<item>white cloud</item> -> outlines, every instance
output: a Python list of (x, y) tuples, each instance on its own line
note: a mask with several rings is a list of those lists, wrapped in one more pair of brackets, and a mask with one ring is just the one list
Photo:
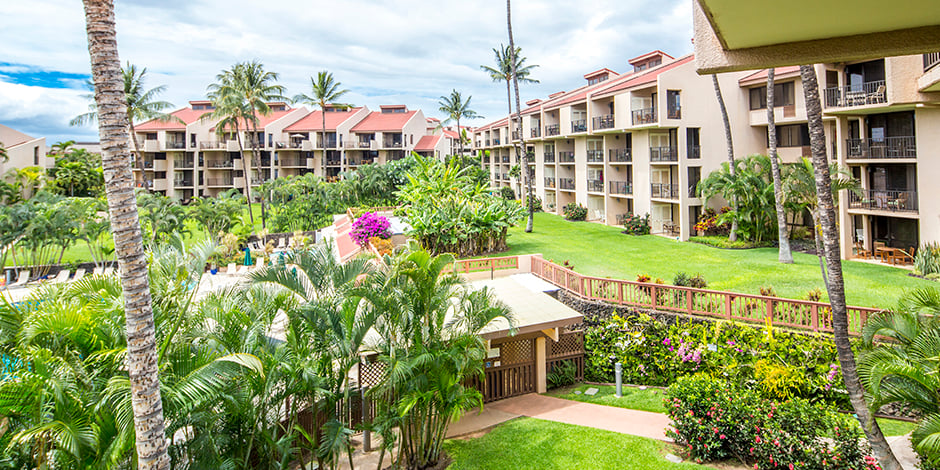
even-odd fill
[[(478, 66), (492, 62), (492, 48), (507, 41), (505, 5), (498, 2), (431, 2), (415, 0), (278, 1), (228, 0), (127, 0), (117, 3), (118, 44), (122, 59), (149, 68), (150, 86), (167, 84), (165, 99), (180, 106), (204, 96), (205, 89), (219, 71), (238, 61), (261, 59), (269, 69), (278, 72), (290, 95), (309, 90), (309, 77), (320, 70), (329, 70), (352, 91), (347, 100), (375, 108), (382, 103), (403, 103), (437, 116), (437, 98), (455, 88), (472, 97), (475, 110), (493, 120), (506, 112), (504, 85), (492, 83)], [(603, 67), (625, 72), (627, 59), (657, 48), (679, 56), (691, 51), (691, 13), (688, 0), (652, 0), (575, 2), (552, 0), (522, 0), (513, 3), (514, 39), (537, 69), (534, 76), (543, 83), (523, 88), (523, 100), (582, 85), (582, 74)], [(0, 16), (6, 19), (0, 31), (0, 44), (6, 45), (2, 62), (70, 73), (88, 74), (88, 56), (81, 3), (74, 0), (37, 0), (0, 3)], [(28, 108), (5, 87), (0, 88), (0, 121), (9, 125), (12, 113), (20, 119), (49, 120), (49, 140), (74, 136), (76, 131), (62, 125), (83, 109), (69, 90), (44, 90)], [(12, 72), (0, 66), (0, 74)]]

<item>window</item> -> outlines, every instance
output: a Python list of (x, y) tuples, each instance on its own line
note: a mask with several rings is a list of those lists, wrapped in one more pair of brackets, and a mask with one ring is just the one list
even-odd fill
[(162, 172), (155, 172), (154, 177), (156, 179), (166, 179), (166, 172), (164, 171), (160, 171)]
[(34, 166), (39, 166), (39, 148), (37, 145), (35, 148), (34, 146), (33, 158), (34, 162)]
[(190, 136), (190, 146), (192, 147), (196, 147), (196, 135), (195, 133), (191, 133)]
[(157, 134), (155, 133), (146, 133), (145, 136), (146, 140), (157, 140)]
[(777, 136), (777, 143), (778, 147), (800, 147), (810, 145), (808, 126), (807, 124), (798, 124), (796, 125), (776, 126)]
[(681, 106), (680, 91), (676, 90), (667, 90), (667, 117), (670, 119), (681, 119)]
[(154, 160), (166, 160), (167, 156), (168, 155), (164, 152), (154, 153)]
[(269, 133), (268, 136), (268, 141), (267, 145), (268, 147), (272, 147), (273, 145), (273, 134)]
[(692, 159), (696, 159), (701, 158), (700, 145), (700, 128), (687, 128), (687, 158)]
[(588, 85), (592, 85), (600, 83), (607, 80), (608, 76), (606, 75), (607, 74), (596, 77), (594, 77), (588, 80)]
[[(775, 107), (790, 106), (794, 104), (794, 82), (775, 83), (774, 94)], [(766, 99), (766, 86), (763, 87), (751, 88), (749, 92), (750, 96), (750, 110), (765, 109), (767, 104)]]
[(690, 198), (696, 197), (696, 191), (697, 185), (701, 178), (701, 167), (688, 167), (688, 187), (689, 191), (688, 193)]

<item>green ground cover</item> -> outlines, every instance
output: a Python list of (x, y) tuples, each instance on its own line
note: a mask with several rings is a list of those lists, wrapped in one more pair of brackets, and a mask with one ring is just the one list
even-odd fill
[[(666, 411), (662, 403), (664, 391), (656, 388), (648, 388), (641, 390), (636, 387), (623, 387), (623, 396), (618, 398), (615, 394), (615, 386), (601, 385), (577, 384), (577, 385), (550, 390), (547, 395), (570, 400), (644, 411), (665, 413)], [(917, 423), (892, 419), (876, 418), (885, 436), (902, 436), (911, 432)], [(586, 390), (593, 387), (598, 389), (597, 393), (592, 396), (583, 394)]]
[(445, 449), (454, 461), (448, 468), (454, 470), (578, 469), (671, 470), (683, 470), (704, 469), (709, 467), (692, 464), (674, 464), (664, 459), (665, 453), (674, 452), (668, 444), (650, 439), (602, 430), (530, 418), (519, 418), (500, 425), (482, 437), (466, 440), (450, 440), (445, 443)]
[[(633, 236), (621, 234), (622, 228), (584, 222), (570, 222), (554, 214), (537, 213), (533, 233), (524, 234), (524, 223), (511, 228), (506, 255), (537, 253), (560, 264), (567, 259), (574, 267), (576, 272), (594, 276), (633, 280), (640, 274), (649, 274), (653, 280), (660, 278), (670, 284), (678, 271), (690, 274), (701, 273), (708, 282), (708, 288), (757, 295), (761, 287), (772, 286), (779, 296), (800, 299), (815, 287), (825, 292), (817, 257), (794, 252), (794, 265), (778, 264), (776, 248), (761, 248), (745, 250), (720, 249), (696, 243), (681, 242), (660, 236)], [(892, 308), (905, 290), (928, 286), (937, 287), (934, 282), (908, 276), (908, 270), (854, 261), (843, 261), (847, 300), (850, 305)]]

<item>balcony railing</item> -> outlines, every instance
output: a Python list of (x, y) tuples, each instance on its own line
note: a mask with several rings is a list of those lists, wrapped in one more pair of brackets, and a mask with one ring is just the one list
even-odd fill
[(288, 142), (287, 147), (293, 149), (298, 149), (302, 147), (303, 143), (304, 142), (308, 140), (302, 139), (293, 139)]
[(537, 138), (541, 136), (541, 129), (538, 127), (536, 127), (531, 129), (531, 137), (533, 138)]
[(554, 163), (555, 161), (555, 154), (552, 152), (544, 152), (543, 155), (543, 162), (546, 163)]
[(306, 159), (302, 159), (295, 157), (288, 157), (286, 158), (282, 158), (280, 162), (282, 167), (293, 167), (306, 166)]
[(175, 159), (174, 162), (174, 167), (177, 168), (192, 168), (194, 163), (194, 159), (190, 158), (191, 159)]
[(885, 137), (883, 141), (877, 141), (858, 139), (846, 139), (847, 145), (847, 158), (870, 159), (916, 158), (916, 142), (914, 136), (898, 136), (896, 137)]
[(207, 186), (232, 186), (234, 180), (230, 177), (228, 178), (207, 178)]
[(701, 147), (697, 146), (689, 145), (687, 148), (687, 158), (692, 159), (697, 159), (701, 158)]
[(650, 162), (678, 162), (678, 153), (676, 147), (667, 146), (665, 147), (650, 147)]
[(369, 141), (360, 141), (358, 142), (359, 148), (371, 148), (371, 144), (372, 142), (371, 140)]
[(502, 173), (502, 180), (505, 181), (509, 181), (510, 179), (510, 175), (508, 173), (504, 173), (503, 175)]
[(193, 180), (189, 179), (190, 180), (174, 180), (174, 186), (177, 187), (189, 187), (193, 186)]
[(545, 177), (544, 180), (546, 189), (547, 188), (555, 188), (556, 186), (556, 181), (554, 177)]
[(593, 125), (594, 130), (609, 129), (614, 127), (614, 117), (611, 113), (607, 115), (604, 115), (593, 118), (592, 126)]
[(604, 155), (603, 150), (587, 150), (587, 163), (604, 163)]
[(519, 140), (519, 132), (515, 130), (511, 132), (513, 142), (514, 141)]
[(502, 163), (510, 163), (510, 157), (508, 156), (502, 156), (501, 161), (502, 159)]
[(886, 103), (886, 82), (883, 80), (876, 81), (866, 82), (859, 85), (852, 85), (840, 87), (825, 88), (825, 107), (851, 107)]
[(169, 140), (165, 142), (165, 147), (168, 149), (183, 149), (187, 146), (186, 145), (184, 140)]
[(230, 160), (225, 161), (207, 161), (207, 168), (234, 168), (234, 162)]
[(918, 212), (918, 200), (916, 191), (890, 190), (862, 190), (860, 195), (853, 192), (849, 192), (849, 209), (862, 209), (893, 212)]
[(679, 199), (679, 184), (671, 184), (653, 183), (651, 186), (651, 197), (655, 198), (670, 199)]
[(151, 161), (144, 161), (143, 164), (144, 168), (147, 169), (153, 169), (154, 165), (154, 161), (150, 160)]
[(491, 163), (490, 162), (490, 158), (489, 157), (485, 157), (482, 159), (482, 163), (487, 164)]
[(587, 131), (587, 123), (585, 119), (575, 120), (571, 122), (571, 129), (572, 133), (578, 133)]
[(387, 140), (383, 142), (384, 149), (385, 148), (402, 148), (404, 142), (400, 141)]
[(553, 124), (551, 125), (546, 125), (545, 128), (545, 135), (548, 136), (556, 136), (560, 134), (560, 125), (558, 124)]
[(563, 190), (575, 190), (575, 183), (573, 178), (558, 178), (558, 187)]
[(595, 180), (587, 179), (587, 191), (590, 192), (600, 192), (600, 193), (604, 192), (604, 182), (601, 180)]
[(500, 145), (500, 139), (496, 138), (494, 139), (493, 140), (493, 145), (497, 146)]
[(330, 159), (326, 159), (324, 163), (326, 167), (327, 166), (341, 166), (342, 162), (339, 158), (334, 158)]
[(615, 194), (632, 195), (632, 184), (628, 182), (620, 181), (610, 181), (609, 184), (611, 194)]
[(226, 142), (222, 141), (199, 141), (199, 149), (203, 150), (220, 149), (224, 149), (226, 146)]
[(622, 149), (609, 149), (609, 159), (611, 163), (628, 163), (632, 161), (631, 149), (627, 148)]
[(560, 163), (575, 163), (575, 156), (573, 151), (559, 151), (558, 154), (558, 158)]
[(931, 52), (923, 55), (924, 72), (926, 72), (934, 67), (940, 63), (940, 52)]
[(491, 145), (491, 141), (490, 139), (486, 139), (485, 142), (485, 146), (489, 146)]
[[(330, 149), (337, 148), (337, 141), (334, 137), (334, 139), (327, 139), (326, 144), (326, 148)], [(322, 139), (318, 139), (317, 144), (318, 148), (323, 148), (323, 146)]]
[(655, 106), (648, 108), (643, 108), (632, 110), (632, 125), (640, 125), (656, 123), (658, 119)]

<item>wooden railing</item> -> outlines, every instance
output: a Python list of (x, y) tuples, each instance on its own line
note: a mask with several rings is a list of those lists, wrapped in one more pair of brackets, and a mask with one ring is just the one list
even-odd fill
[(518, 256), (508, 256), (506, 257), (501, 257), (474, 259), (457, 260), (454, 264), (453, 271), (447, 271), (467, 274), (477, 272), (506, 270), (519, 268), (519, 260)]
[[(633, 307), (646, 308), (695, 316), (716, 318), (818, 332), (832, 332), (831, 306), (825, 303), (709, 290), (675, 286), (585, 276), (536, 256), (531, 258), (532, 274), (586, 300), (604, 302)], [(849, 306), (848, 310), (849, 332), (857, 336), (868, 317), (880, 309)]]
[(485, 376), (483, 384), (476, 383), (472, 384), (482, 391), (484, 403), (525, 394), (536, 392), (535, 361), (489, 368), (485, 369)]

